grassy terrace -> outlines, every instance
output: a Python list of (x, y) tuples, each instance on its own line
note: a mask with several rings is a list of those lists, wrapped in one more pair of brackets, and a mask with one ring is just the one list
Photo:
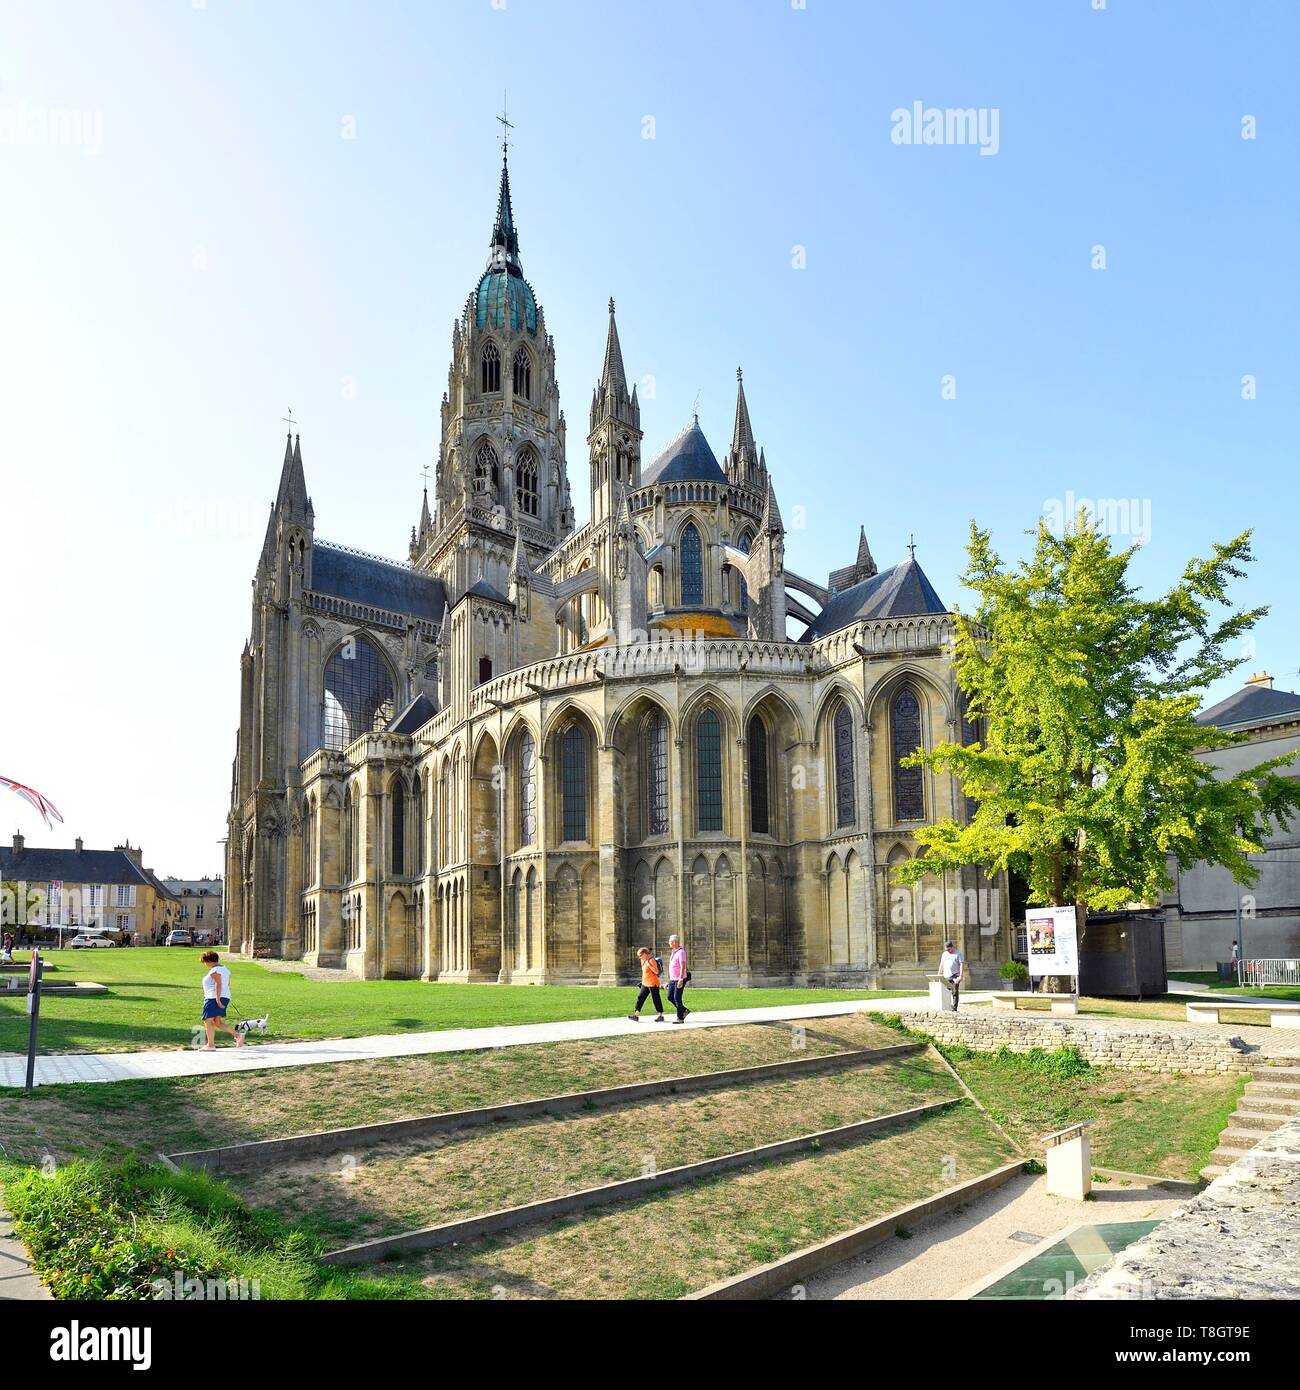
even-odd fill
[(743, 1025), (697, 1031), (662, 1028), (643, 1037), (586, 1040), (468, 1053), (454, 1053), (227, 1076), (38, 1088), (30, 1099), (17, 1090), (0, 1090), (0, 1141), (12, 1157), (35, 1163), (47, 1152), (60, 1161), (98, 1154), (114, 1158), (195, 1149), (702, 1072), (708, 1072), (848, 1049), (896, 1044), (899, 1034), (868, 1016), (853, 1015), (814, 1021), (796, 1031), (789, 1025)]
[[(224, 957), (232, 972), (232, 996), (236, 1008), (246, 1016), (270, 1014), (274, 1041), (344, 1037), (622, 1016), (636, 1000), (634, 988), (546, 987), (441, 984), (417, 981), (314, 981), (295, 971), (271, 971), (256, 962)], [(202, 1005), (200, 953), (192, 948), (142, 948), (49, 952), (48, 959), (59, 966), (59, 980), (94, 980), (109, 986), (109, 994), (83, 999), (50, 997), (41, 1002), (41, 1047), (43, 1052), (101, 1052), (190, 1046)], [(717, 1010), (890, 996), (838, 990), (691, 988), (687, 999), (693, 1009)], [(25, 999), (0, 997), (0, 1052), (24, 1052), (28, 1041)]]
[(229, 1183), (255, 1206), (270, 1209), (338, 1246), (556, 1196), (641, 1175), (651, 1163), (655, 1172), (960, 1095), (958, 1085), (935, 1058), (921, 1055), (830, 1075), (754, 1083), (688, 1096), (668, 1096), (631, 1105), (507, 1123), (409, 1142), (389, 1142), (351, 1153), (278, 1166), (257, 1173), (231, 1175)]

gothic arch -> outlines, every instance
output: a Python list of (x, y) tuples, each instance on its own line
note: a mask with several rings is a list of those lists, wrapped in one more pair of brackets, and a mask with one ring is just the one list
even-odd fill
[(321, 747), (334, 751), (342, 751), (359, 735), (384, 727), (396, 713), (399, 681), (383, 644), (361, 631), (354, 631), (336, 644), (323, 662), (321, 676)]
[(803, 720), (788, 694), (775, 684), (768, 682), (747, 702), (743, 717), (746, 727), (750, 718), (759, 711), (759, 707), (769, 702), (778, 707), (781, 715), (789, 723), (788, 736), (785, 740), (786, 744), (805, 741), (805, 736)]

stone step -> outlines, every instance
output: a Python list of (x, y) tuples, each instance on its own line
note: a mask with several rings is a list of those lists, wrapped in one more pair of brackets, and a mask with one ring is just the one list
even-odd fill
[(1245, 1088), (1240, 1103), (1257, 1112), (1261, 1111), (1288, 1116), (1300, 1113), (1300, 1098), (1281, 1088), (1271, 1088), (1260, 1082), (1249, 1082)]
[(1260, 1131), (1229, 1128), (1224, 1129), (1219, 1135), (1216, 1153), (1229, 1152), (1239, 1155), (1249, 1151), (1259, 1142), (1263, 1135)]
[(1254, 1080), (1295, 1090), (1300, 1093), (1300, 1066), (1257, 1066), (1252, 1069), (1252, 1076)]
[(1285, 1086), (1269, 1081), (1250, 1081), (1244, 1094), (1251, 1096), (1262, 1095), (1277, 1100), (1295, 1101), (1300, 1100), (1300, 1092), (1295, 1088)]
[(1229, 1127), (1235, 1130), (1246, 1130), (1262, 1132), (1272, 1132), (1287, 1122), (1289, 1116), (1239, 1107), (1229, 1119)]
[(1199, 1176), (1207, 1182), (1212, 1181), (1227, 1171), (1227, 1165), (1215, 1163), (1208, 1163), (1200, 1172)]

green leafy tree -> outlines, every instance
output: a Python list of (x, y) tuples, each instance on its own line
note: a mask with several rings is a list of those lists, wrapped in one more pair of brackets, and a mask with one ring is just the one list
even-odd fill
[(985, 532), (972, 523), (965, 583), (978, 597), (974, 612), (956, 615), (955, 671), (970, 720), (983, 736), (967, 746), (946, 743), (910, 756), (903, 763), (954, 773), (978, 804), (969, 825), (946, 820), (917, 832), (925, 853), (898, 872), (901, 882), (915, 882), (928, 872), (970, 864), (1020, 873), (1029, 883), (1031, 903), (1076, 906), (1081, 931), (1088, 911), (1154, 901), (1170, 886), (1169, 856), (1183, 869), (1201, 861), (1226, 867), (1244, 885), (1259, 875), (1244, 856), (1260, 850), (1269, 832), (1300, 810), (1300, 779), (1278, 774), (1297, 754), (1279, 756), (1222, 779), (1197, 753), (1224, 749), (1246, 737), (1194, 722), (1204, 688), (1245, 660), (1228, 654), (1267, 610), (1231, 611), (1226, 589), (1251, 560), (1249, 532), (1188, 564), (1177, 584), (1159, 598), (1142, 598), (1127, 579), (1136, 546), (1116, 551), (1084, 511), (1058, 536), (1041, 523), (1033, 556), (1012, 570), (1002, 563)]

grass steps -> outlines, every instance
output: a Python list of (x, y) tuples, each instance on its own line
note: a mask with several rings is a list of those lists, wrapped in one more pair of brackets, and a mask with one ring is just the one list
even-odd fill
[(1285, 1065), (1281, 1066), (1260, 1065), (1255, 1067), (1234, 1112), (1219, 1136), (1217, 1147), (1210, 1156), (1210, 1162), (1200, 1170), (1201, 1180), (1209, 1182), (1222, 1175), (1229, 1166), (1251, 1150), (1263, 1138), (1300, 1112), (1300, 1066)]

